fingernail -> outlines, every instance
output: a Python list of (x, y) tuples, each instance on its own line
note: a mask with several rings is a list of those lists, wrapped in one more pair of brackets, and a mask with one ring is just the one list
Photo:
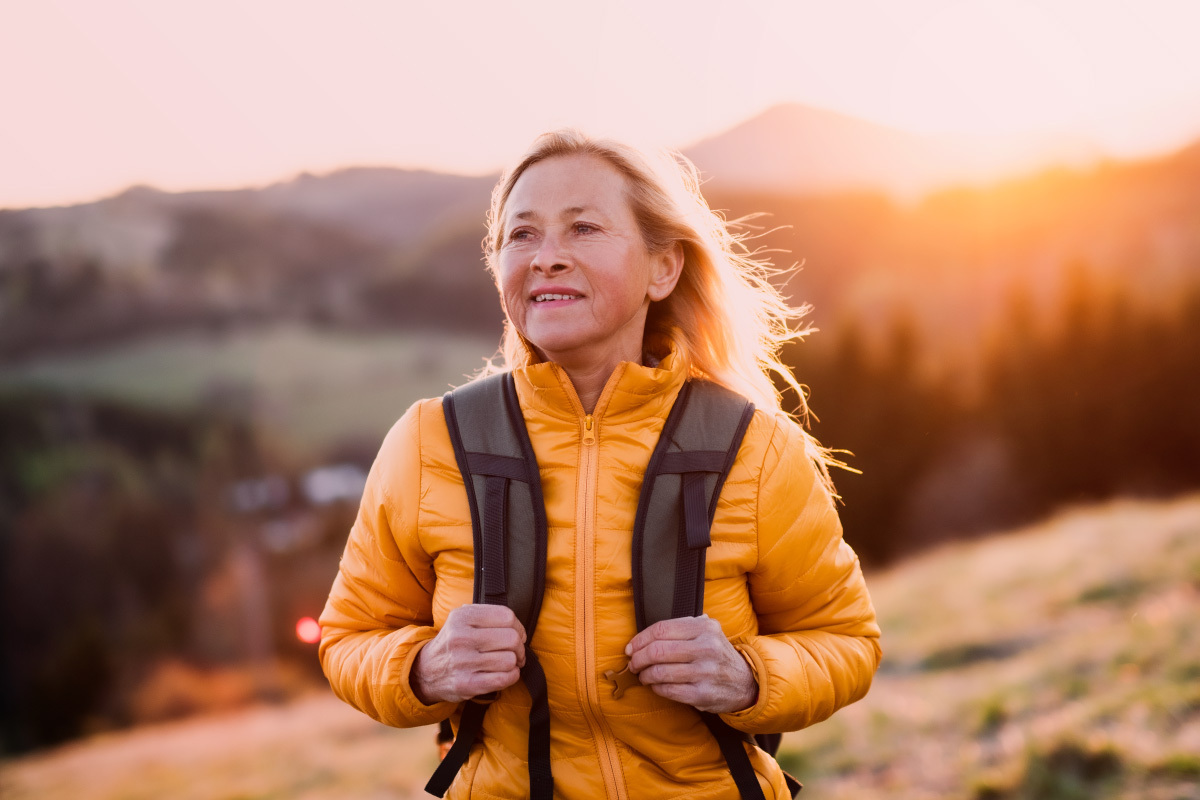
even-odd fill
[(632, 644), (630, 643), (626, 645), (624, 650), (624, 654), (628, 657), (632, 655)]

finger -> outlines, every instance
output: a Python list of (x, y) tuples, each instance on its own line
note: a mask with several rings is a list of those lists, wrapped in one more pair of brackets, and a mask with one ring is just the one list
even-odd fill
[(459, 700), (471, 698), (505, 689), (515, 684), (520, 678), (520, 672), (514, 669), (509, 671), (499, 672), (482, 672), (470, 673), (459, 677), (454, 683), (453, 696)]
[(480, 674), (480, 680), (483, 685), (482, 689), (476, 692), (471, 696), (476, 696), (506, 689), (515, 684), (520, 680), (520, 672), (515, 669), (506, 672), (486, 673)]
[(626, 649), (626, 655), (630, 655), (653, 641), (664, 639), (673, 640), (682, 640), (694, 638), (703, 633), (712, 630), (717, 623), (706, 615), (698, 617), (683, 617), (660, 621), (640, 632), (632, 639)]
[(712, 682), (712, 670), (699, 667), (695, 664), (656, 664), (648, 667), (638, 674), (639, 681), (646, 685), (664, 684), (668, 683), (679, 684), (698, 684), (702, 682)]
[(702, 702), (701, 694), (695, 684), (685, 683), (660, 683), (650, 685), (650, 689), (657, 695), (673, 701), (696, 707)]
[(520, 633), (522, 642), (526, 640), (524, 628), (511, 609), (506, 606), (490, 604), (471, 604), (462, 606), (452, 611), (448, 617), (454, 616), (471, 627), (482, 628), (496, 628), (507, 627), (512, 628)]
[(470, 666), (473, 672), (480, 673), (506, 673), (521, 667), (517, 654), (511, 651), (499, 651), (479, 654)]
[(474, 650), (478, 652), (509, 651), (515, 653), (524, 651), (523, 641), (519, 633), (511, 628), (469, 628), (456, 633), (453, 640), (456, 647)]
[(629, 666), (633, 672), (638, 673), (651, 665), (663, 663), (689, 663), (695, 661), (699, 655), (703, 652), (703, 648), (696, 646), (696, 640), (655, 640), (634, 652), (630, 659)]

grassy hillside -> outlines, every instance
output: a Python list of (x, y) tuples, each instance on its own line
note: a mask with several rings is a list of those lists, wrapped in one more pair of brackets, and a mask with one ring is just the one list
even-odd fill
[(984, 799), (1200, 798), (1200, 557), (1200, 497), (1160, 504), (1124, 502), (1069, 513), (1011, 535), (945, 548), (869, 578), (884, 633), (885, 662), (869, 697), (825, 723), (788, 737), (788, 759), (811, 783), (809, 798), (973, 798)]
[(4, 368), (0, 388), (33, 384), (104, 396), (167, 409), (206, 406), (247, 414), (283, 452), (309, 459), (329, 447), (348, 440), (378, 444), (394, 420), (417, 398), (438, 396), (483, 366), (483, 357), (494, 354), (497, 342), (473, 335), (426, 332), (359, 334), (320, 330), (297, 325), (281, 325), (224, 334), (179, 333), (70, 355), (47, 356)]
[[(1010, 535), (949, 547), (869, 577), (885, 634), (885, 663), (868, 698), (818, 726), (786, 737), (782, 758), (807, 784), (803, 797), (821, 799), (1089, 800), (1093, 798), (1200, 799), (1200, 546), (1200, 496), (1162, 503), (1124, 502), (1070, 512)], [(3, 764), (0, 768), (0, 794), (12, 798), (135, 800), (142, 798), (416, 798), (435, 760), (431, 729), (400, 731), (383, 728), (321, 693), (296, 704), (112, 734)]]

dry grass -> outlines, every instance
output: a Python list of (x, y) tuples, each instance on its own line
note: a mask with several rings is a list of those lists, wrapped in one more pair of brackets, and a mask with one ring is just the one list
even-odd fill
[[(805, 780), (807, 800), (950, 800), (1086, 800), (1110, 798), (1182, 800), (1200, 795), (1200, 496), (1167, 503), (1124, 502), (1073, 512), (1012, 535), (941, 549), (869, 579), (884, 629), (885, 663), (868, 698), (822, 724), (786, 737), (782, 759)], [(323, 693), (291, 704), (101, 736), (56, 750), (15, 760), (0, 766), (0, 794), (7, 798), (102, 800), (300, 798), (417, 798), (436, 761), (431, 729), (403, 731), (381, 727)]]
[(253, 708), (234, 713), (105, 735), (7, 763), (0, 774), (0, 795), (9, 800), (162, 800), (266, 800), (271, 797), (307, 800), (377, 800), (426, 796), (421, 789), (437, 764), (432, 729), (395, 730), (378, 724), (323, 692), (283, 706)]
[(807, 798), (991, 799), (1200, 798), (1200, 558), (1200, 497), (1159, 504), (1127, 502), (1072, 512), (1015, 534), (938, 550), (869, 580), (884, 632), (885, 662), (868, 698), (823, 724), (786, 737), (784, 749), (809, 782)]

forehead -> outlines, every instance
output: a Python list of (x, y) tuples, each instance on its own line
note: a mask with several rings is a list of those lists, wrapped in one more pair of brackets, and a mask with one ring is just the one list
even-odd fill
[(598, 156), (580, 154), (554, 157), (533, 164), (524, 171), (514, 186), (506, 202), (505, 217), (509, 219), (519, 216), (553, 217), (585, 210), (596, 211), (615, 218), (632, 218), (633, 214), (627, 199), (626, 179), (616, 168)]

